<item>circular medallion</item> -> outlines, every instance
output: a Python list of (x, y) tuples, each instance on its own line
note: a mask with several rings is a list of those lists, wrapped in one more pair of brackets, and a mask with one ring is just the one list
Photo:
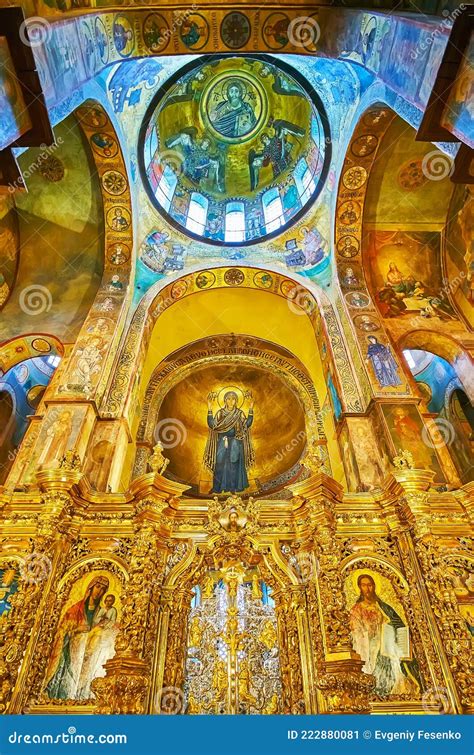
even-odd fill
[(41, 353), (48, 353), (51, 351), (51, 347), (50, 343), (46, 340), (42, 338), (35, 338), (32, 342), (32, 347), (37, 351)]
[(222, 22), (220, 30), (222, 40), (226, 46), (234, 50), (240, 49), (246, 45), (250, 39), (251, 29), (247, 16), (240, 12), (235, 11), (226, 15)]
[(127, 180), (119, 171), (109, 170), (102, 175), (102, 184), (105, 190), (110, 194), (115, 195), (119, 195), (124, 193), (127, 187)]
[(357, 222), (360, 216), (361, 212), (361, 208), (359, 203), (351, 200), (341, 203), (338, 212), (338, 219), (342, 224), (347, 225), (352, 225)]
[(254, 277), (254, 282), (257, 287), (267, 289), (271, 288), (273, 284), (273, 278), (271, 274), (266, 271), (261, 271), (256, 273)]
[(131, 220), (130, 212), (126, 208), (120, 207), (112, 207), (107, 213), (106, 218), (108, 227), (115, 232), (126, 232), (130, 228)]
[(390, 110), (381, 109), (377, 109), (373, 111), (368, 113), (363, 117), (362, 121), (364, 125), (370, 128), (375, 126), (379, 126), (383, 124), (386, 120), (390, 113)]
[(245, 278), (244, 273), (240, 269), (236, 268), (232, 268), (227, 270), (224, 274), (224, 281), (227, 285), (232, 286), (238, 286), (242, 284)]
[(102, 128), (107, 124), (108, 120), (107, 116), (103, 110), (94, 106), (88, 105), (84, 105), (75, 110), (76, 115), (83, 124), (89, 127)]
[(131, 24), (127, 16), (120, 14), (115, 17), (113, 25), (113, 37), (115, 48), (118, 53), (121, 57), (129, 57), (132, 53), (135, 43), (135, 35)]
[(338, 241), (337, 246), (337, 251), (342, 257), (349, 258), (355, 257), (359, 251), (359, 242), (355, 237), (347, 235), (349, 236), (344, 236)]
[(421, 159), (406, 161), (401, 167), (398, 173), (398, 180), (400, 187), (406, 191), (410, 191), (418, 189), (426, 183), (430, 174), (423, 170), (423, 160)]
[(18, 381), (20, 384), (24, 384), (26, 381), (29, 375), (29, 370), (27, 365), (25, 364), (21, 364), (17, 367), (16, 372), (16, 377)]
[(359, 330), (368, 333), (376, 331), (380, 329), (380, 324), (373, 318), (367, 315), (361, 315), (353, 319), (354, 323)]
[(177, 281), (172, 285), (171, 290), (171, 297), (176, 300), (182, 298), (186, 292), (188, 287), (186, 280), (181, 279)]
[(262, 36), (265, 43), (270, 50), (279, 50), (285, 47), (288, 43), (288, 27), (290, 23), (290, 19), (285, 13), (279, 12), (273, 12), (264, 20), (262, 31)]
[(200, 103), (201, 113), (203, 120), (211, 133), (221, 140), (230, 143), (239, 143), (253, 137), (267, 119), (267, 101), (263, 87), (257, 78), (244, 71), (227, 71), (216, 77), (206, 89), (205, 94)]
[(184, 19), (180, 31), (180, 35), (181, 41), (185, 44), (187, 48), (195, 52), (200, 50), (208, 44), (209, 36), (209, 25), (206, 19), (199, 13), (192, 13)]
[(97, 48), (101, 61), (104, 65), (108, 62), (109, 56), (108, 36), (107, 35), (104, 24), (100, 18), (96, 18), (95, 23), (94, 29), (95, 37)]
[(130, 257), (130, 251), (129, 247), (125, 244), (120, 243), (116, 243), (109, 246), (107, 254), (107, 258), (110, 263), (115, 266), (121, 266), (127, 263)]
[(350, 307), (355, 308), (365, 308), (370, 305), (370, 300), (368, 296), (364, 293), (357, 291), (346, 293), (345, 297), (346, 301)]
[(378, 140), (376, 136), (372, 134), (367, 134), (359, 137), (354, 140), (351, 146), (351, 151), (355, 156), (360, 157), (365, 157), (370, 155), (377, 148)]
[(147, 16), (143, 24), (143, 38), (148, 49), (153, 52), (156, 53), (162, 52), (167, 46), (172, 35), (171, 31), (167, 22), (161, 14), (155, 12)]
[(101, 132), (96, 132), (90, 137), (90, 141), (93, 151), (97, 154), (105, 158), (114, 157), (118, 152), (118, 144), (114, 137), (108, 134)]
[(360, 188), (366, 182), (367, 178), (367, 172), (365, 168), (361, 166), (355, 166), (350, 168), (344, 173), (343, 178), (343, 185), (347, 188), (351, 190), (355, 190)]
[(206, 289), (212, 287), (216, 279), (216, 277), (214, 273), (210, 271), (205, 271), (198, 274), (195, 281), (197, 288), (201, 289)]
[(45, 180), (52, 182), (59, 182), (64, 178), (65, 170), (63, 163), (60, 159), (53, 155), (49, 155), (46, 159), (42, 160), (39, 165), (39, 172)]
[(281, 282), (280, 286), (280, 290), (283, 296), (288, 299), (292, 299), (296, 297), (300, 289), (297, 284), (293, 280), (286, 279)]

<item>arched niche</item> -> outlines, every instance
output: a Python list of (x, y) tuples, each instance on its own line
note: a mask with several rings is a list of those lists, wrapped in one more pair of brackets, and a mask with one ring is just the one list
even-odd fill
[(332, 475), (332, 464), (327, 452), (327, 441), (316, 387), (304, 365), (290, 352), (267, 341), (247, 335), (214, 335), (195, 342), (174, 352), (156, 367), (147, 386), (137, 434), (137, 447), (133, 476), (144, 474), (151, 451), (156, 442), (161, 442), (170, 461), (164, 475), (193, 487), (186, 495), (209, 495), (212, 483), (212, 474), (202, 462), (208, 436), (207, 417), (209, 395), (214, 395), (212, 402), (213, 411), (219, 411), (225, 391), (236, 386), (244, 412), (248, 410), (251, 392), (253, 407), (253, 420), (251, 429), (252, 445), (255, 451), (255, 462), (248, 471), (250, 487), (246, 492), (253, 495), (270, 495), (305, 474), (301, 465), (308, 445), (317, 442), (326, 474)]
[[(62, 345), (50, 343), (45, 337), (38, 336), (30, 339), (16, 339), (16, 346), (13, 354), (6, 348), (3, 355), (5, 362), (13, 363), (5, 373), (0, 376), (0, 484), (5, 482), (16, 458), (21, 443), (28, 428), (31, 417), (38, 412), (46, 390), (61, 359), (56, 352), (55, 345), (62, 350)], [(28, 357), (18, 361), (14, 361), (19, 355)]]
[[(322, 407), (328, 392), (328, 375), (331, 370), (334, 391), (338, 392), (343, 411), (361, 411), (363, 403), (356, 374), (350, 358), (337, 314), (324, 296), (299, 281), (272, 270), (242, 266), (199, 269), (166, 284), (160, 282), (150, 289), (139, 304), (117, 355), (116, 369), (101, 407), (101, 413), (110, 418), (123, 416), (129, 420), (131, 438), (135, 438), (146, 389), (156, 365), (176, 349), (200, 339), (206, 334), (209, 338), (225, 333), (246, 335), (271, 341), (291, 351), (305, 367), (315, 386)], [(337, 458), (339, 453), (330, 418), (331, 410), (324, 415), (330, 454)], [(131, 442), (123, 468), (133, 468), (135, 451)], [(344, 474), (342, 466), (338, 464), (341, 480)]]
[[(340, 178), (335, 225), (335, 256), (339, 283), (345, 307), (352, 322), (355, 335), (362, 351), (366, 350), (368, 339), (374, 339), (388, 347), (397, 344), (404, 333), (414, 330), (435, 329), (447, 338), (462, 339), (466, 332), (462, 314), (458, 311), (453, 293), (460, 282), (448, 279), (444, 249), (445, 227), (454, 186), (450, 180), (453, 159), (432, 144), (416, 141), (416, 131), (404, 121), (386, 104), (373, 104), (359, 119), (348, 147)], [(406, 375), (406, 367), (398, 352), (395, 356)], [(409, 380), (405, 390), (410, 393)]]
[(471, 402), (474, 401), (474, 363), (469, 352), (456, 338), (433, 329), (411, 330), (400, 337), (398, 344), (400, 350), (410, 349), (417, 350), (425, 350), (441, 357), (451, 364)]

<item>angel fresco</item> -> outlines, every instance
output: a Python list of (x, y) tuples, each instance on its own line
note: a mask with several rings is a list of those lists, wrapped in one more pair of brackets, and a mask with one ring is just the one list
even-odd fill
[[(241, 391), (225, 389), (218, 394), (223, 396), (223, 406), (213, 415), (213, 401), (219, 396), (211, 392), (208, 397), (208, 410), (207, 421), (209, 432), (204, 457), (204, 463), (213, 473), (212, 493), (232, 492), (241, 492), (249, 487), (247, 469), (254, 464), (254, 452), (250, 432), (254, 417), (253, 400), (250, 394), (243, 395)], [(242, 404), (245, 397), (250, 398), (250, 404), (247, 417), (238, 405), (239, 401), (239, 395)]]
[(201, 187), (201, 183), (206, 183), (209, 188), (220, 192), (224, 192), (224, 168), (222, 160), (218, 154), (211, 154), (211, 141), (205, 136), (198, 141), (197, 136), (197, 129), (193, 127), (187, 127), (166, 142), (166, 146), (170, 149), (178, 147), (183, 154), (183, 172), (193, 183)]
[(295, 137), (303, 137), (306, 131), (295, 124), (281, 119), (270, 122), (276, 134), (271, 136), (266, 132), (262, 133), (260, 140), (262, 145), (261, 152), (257, 152), (253, 149), (249, 151), (249, 162), (250, 186), (251, 192), (258, 187), (259, 181), (260, 168), (271, 165), (273, 170), (273, 177), (276, 178), (290, 165), (293, 146), (292, 142), (288, 141), (288, 135)]

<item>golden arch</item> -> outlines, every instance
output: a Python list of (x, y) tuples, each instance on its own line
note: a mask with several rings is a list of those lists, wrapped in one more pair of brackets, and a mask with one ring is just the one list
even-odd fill
[[(167, 284), (159, 282), (148, 291), (138, 306), (124, 340), (113, 380), (100, 408), (108, 417), (119, 417), (130, 403), (132, 376), (140, 365), (148, 349), (153, 328), (159, 316), (178, 301), (199, 292), (212, 289), (230, 289), (237, 287), (259, 290), (286, 299), (289, 307), (293, 307), (310, 321), (321, 350), (322, 346), (322, 331), (319, 325), (323, 309), (329, 344), (341, 387), (342, 398), (347, 411), (362, 411), (363, 402), (337, 314), (323, 293), (309, 288), (307, 283), (268, 268), (219, 266), (212, 268), (199, 268)], [(259, 283), (262, 275), (270, 276), (272, 283), (271, 287), (263, 286)], [(207, 281), (202, 285), (203, 277)]]

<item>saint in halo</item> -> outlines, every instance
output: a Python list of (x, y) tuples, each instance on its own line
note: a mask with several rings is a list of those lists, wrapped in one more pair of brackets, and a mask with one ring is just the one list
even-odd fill
[(354, 649), (365, 663), (363, 671), (368, 674), (374, 674), (376, 681), (375, 693), (382, 695), (412, 693), (423, 689), (416, 659), (402, 660), (407, 653), (408, 637), (408, 630), (405, 623), (393, 607), (386, 603), (377, 595), (375, 582), (371, 574), (360, 574), (357, 580), (360, 595), (350, 611), (350, 623)]
[(367, 361), (371, 362), (377, 381), (381, 387), (397, 386), (403, 384), (398, 373), (398, 367), (389, 347), (379, 342), (377, 338), (371, 335), (368, 339)]
[(209, 433), (204, 456), (204, 463), (213, 473), (213, 483), (212, 492), (217, 493), (228, 492), (232, 493), (244, 491), (249, 485), (247, 474), (247, 469), (254, 464), (254, 454), (250, 434), (250, 428), (253, 422), (253, 400), (251, 400), (248, 416), (238, 407), (238, 394), (231, 390), (224, 393), (224, 406), (213, 415), (212, 404), (215, 394), (208, 394), (208, 410), (207, 421), (209, 429)]
[(78, 699), (80, 680), (88, 642), (89, 634), (95, 625), (95, 621), (101, 609), (101, 601), (109, 587), (109, 581), (107, 577), (99, 575), (91, 580), (82, 599), (67, 610), (60, 623), (49, 661), (46, 677), (46, 693), (52, 699)]
[(254, 111), (251, 105), (244, 101), (244, 90), (239, 81), (231, 81), (227, 87), (224, 100), (218, 104), (214, 111), (210, 115), (211, 121), (215, 129), (224, 137), (233, 138), (244, 136), (252, 130), (257, 121)]

